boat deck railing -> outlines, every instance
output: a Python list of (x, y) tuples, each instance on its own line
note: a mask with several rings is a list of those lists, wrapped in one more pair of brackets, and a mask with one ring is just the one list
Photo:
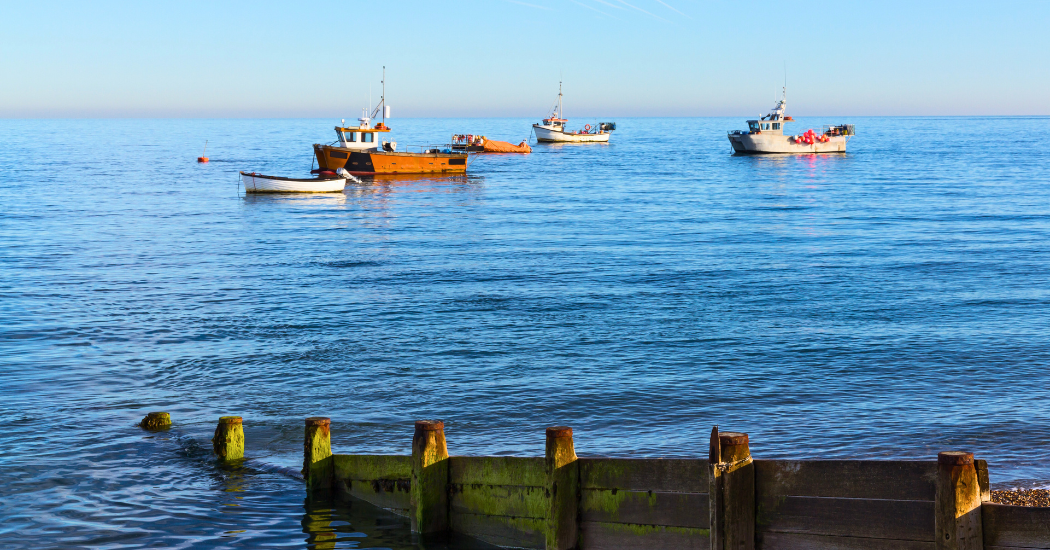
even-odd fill
[(453, 149), (453, 144), (444, 143), (446, 144), (397, 144), (396, 151), (389, 151), (381, 146), (378, 152), (396, 152), (419, 153), (425, 154), (444, 153), (453, 153), (458, 152)]
[(851, 124), (843, 124), (839, 125), (824, 125), (822, 128), (822, 133), (826, 135), (834, 135), (851, 136), (855, 135), (855, 125)]

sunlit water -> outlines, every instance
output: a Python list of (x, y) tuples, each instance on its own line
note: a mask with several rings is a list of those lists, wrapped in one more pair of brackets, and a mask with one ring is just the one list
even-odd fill
[[(622, 119), (610, 145), (535, 146), (533, 155), (479, 157), (466, 177), (407, 177), (353, 184), (342, 195), (245, 197), (236, 170), (293, 175), (309, 172), (312, 143), (332, 141), (334, 120), (0, 121), (0, 546), (7, 548), (290, 548), (410, 547), (414, 542), (404, 521), (351, 503), (306, 504), (302, 482), (280, 471), (301, 466), (303, 417), (331, 416), (336, 452), (409, 453), (413, 419), (443, 418), (452, 454), (541, 455), (546, 425), (571, 425), (580, 455), (705, 457), (709, 427), (749, 432), (755, 457), (932, 459), (940, 450), (971, 450), (988, 461), (997, 487), (1050, 484), (1050, 282), (1050, 137), (1046, 118), (851, 118), (859, 131), (846, 156), (732, 157), (724, 131), (744, 126), (741, 119)], [(391, 120), (401, 145), (445, 141), (452, 132), (482, 133), (516, 143), (528, 136), (530, 120)], [(222, 469), (211, 459), (209, 439), (217, 418), (230, 413), (244, 416), (249, 463)], [(148, 434), (134, 425), (149, 410), (169, 410), (176, 424), (168, 433)], [(794, 125), (799, 131), (837, 120), (804, 119)], [(207, 138), (210, 164), (194, 162)]]

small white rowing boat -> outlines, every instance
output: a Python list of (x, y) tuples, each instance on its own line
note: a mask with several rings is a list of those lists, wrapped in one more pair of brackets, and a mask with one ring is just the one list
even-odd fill
[(263, 175), (254, 172), (250, 173), (241, 171), (240, 173), (246, 193), (319, 193), (342, 192), (346, 184), (347, 179), (344, 175), (330, 176), (323, 175), (317, 178), (302, 179)]

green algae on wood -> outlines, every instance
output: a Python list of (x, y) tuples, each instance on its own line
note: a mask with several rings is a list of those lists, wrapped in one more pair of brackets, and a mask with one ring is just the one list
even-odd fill
[(330, 419), (326, 417), (313, 417), (305, 419), (304, 440), (304, 463), (302, 472), (309, 491), (324, 490), (331, 489), (333, 481), (333, 462), (330, 435)]
[(446, 532), (449, 528), (447, 487), (448, 481), (448, 467), (449, 459), (442, 421), (416, 421), (413, 439), (412, 452), (411, 504), (412, 512), (410, 518), (412, 531), (423, 534)]
[(140, 427), (152, 431), (164, 430), (170, 428), (171, 424), (170, 414), (166, 412), (149, 412), (140, 422)]
[(450, 457), (449, 464), (449, 470), (450, 482), (454, 484), (477, 484), (544, 487), (546, 483), (545, 458), (540, 457), (495, 457), (491, 456), (469, 457), (458, 457)]
[(333, 454), (334, 474), (333, 486), (335, 490), (406, 517), (410, 515), (411, 504), (410, 499), (412, 468), (412, 457), (397, 455), (353, 455)]
[(222, 461), (234, 461), (244, 458), (244, 438), (242, 420), (241, 416), (225, 416), (220, 418), (218, 423), (212, 440), (214, 453)]
[(451, 511), (486, 515), (540, 519), (545, 519), (547, 515), (548, 500), (546, 487), (529, 487), (502, 485), (472, 484), (449, 484), (449, 506)]
[(673, 527), (699, 528), (704, 529), (709, 528), (709, 495), (705, 493), (634, 491), (582, 488), (580, 499), (580, 521), (655, 525)]
[(412, 475), (412, 457), (400, 455), (353, 455), (333, 454), (335, 477), (340, 480), (389, 480), (410, 479)]
[(609, 489), (669, 492), (707, 493), (709, 489), (708, 461), (704, 459), (677, 459), (655, 458), (629, 459), (625, 458), (579, 458), (581, 489)]

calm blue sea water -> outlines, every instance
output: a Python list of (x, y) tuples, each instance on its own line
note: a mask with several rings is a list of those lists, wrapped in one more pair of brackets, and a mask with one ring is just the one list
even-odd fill
[[(406, 177), (366, 182), (333, 196), (245, 196), (238, 185), (238, 169), (293, 175), (310, 170), (311, 143), (332, 141), (334, 120), (0, 121), (0, 547), (127, 548), (409, 547), (413, 543), (403, 522), (357, 505), (305, 506), (302, 484), (268, 466), (300, 467), (303, 417), (331, 416), (336, 451), (408, 453), (414, 419), (442, 418), (452, 454), (541, 455), (546, 425), (572, 425), (580, 455), (704, 457), (710, 427), (749, 432), (755, 457), (932, 459), (940, 450), (970, 450), (988, 461), (997, 487), (1050, 485), (1050, 257), (1050, 132), (1047, 118), (852, 118), (859, 132), (846, 156), (734, 157), (723, 133), (744, 126), (741, 119), (622, 119), (610, 145), (538, 146), (530, 156), (487, 156), (474, 162), (467, 177)], [(481, 133), (516, 143), (528, 136), (531, 119), (394, 120), (395, 138), (402, 144), (446, 141), (453, 132)], [(211, 461), (209, 440), (217, 416), (244, 416), (249, 466), (224, 470)], [(146, 434), (134, 425), (149, 410), (169, 410), (176, 427), (164, 435)], [(793, 127), (802, 130), (841, 120), (806, 118)], [(206, 138), (211, 164), (194, 163)]]

